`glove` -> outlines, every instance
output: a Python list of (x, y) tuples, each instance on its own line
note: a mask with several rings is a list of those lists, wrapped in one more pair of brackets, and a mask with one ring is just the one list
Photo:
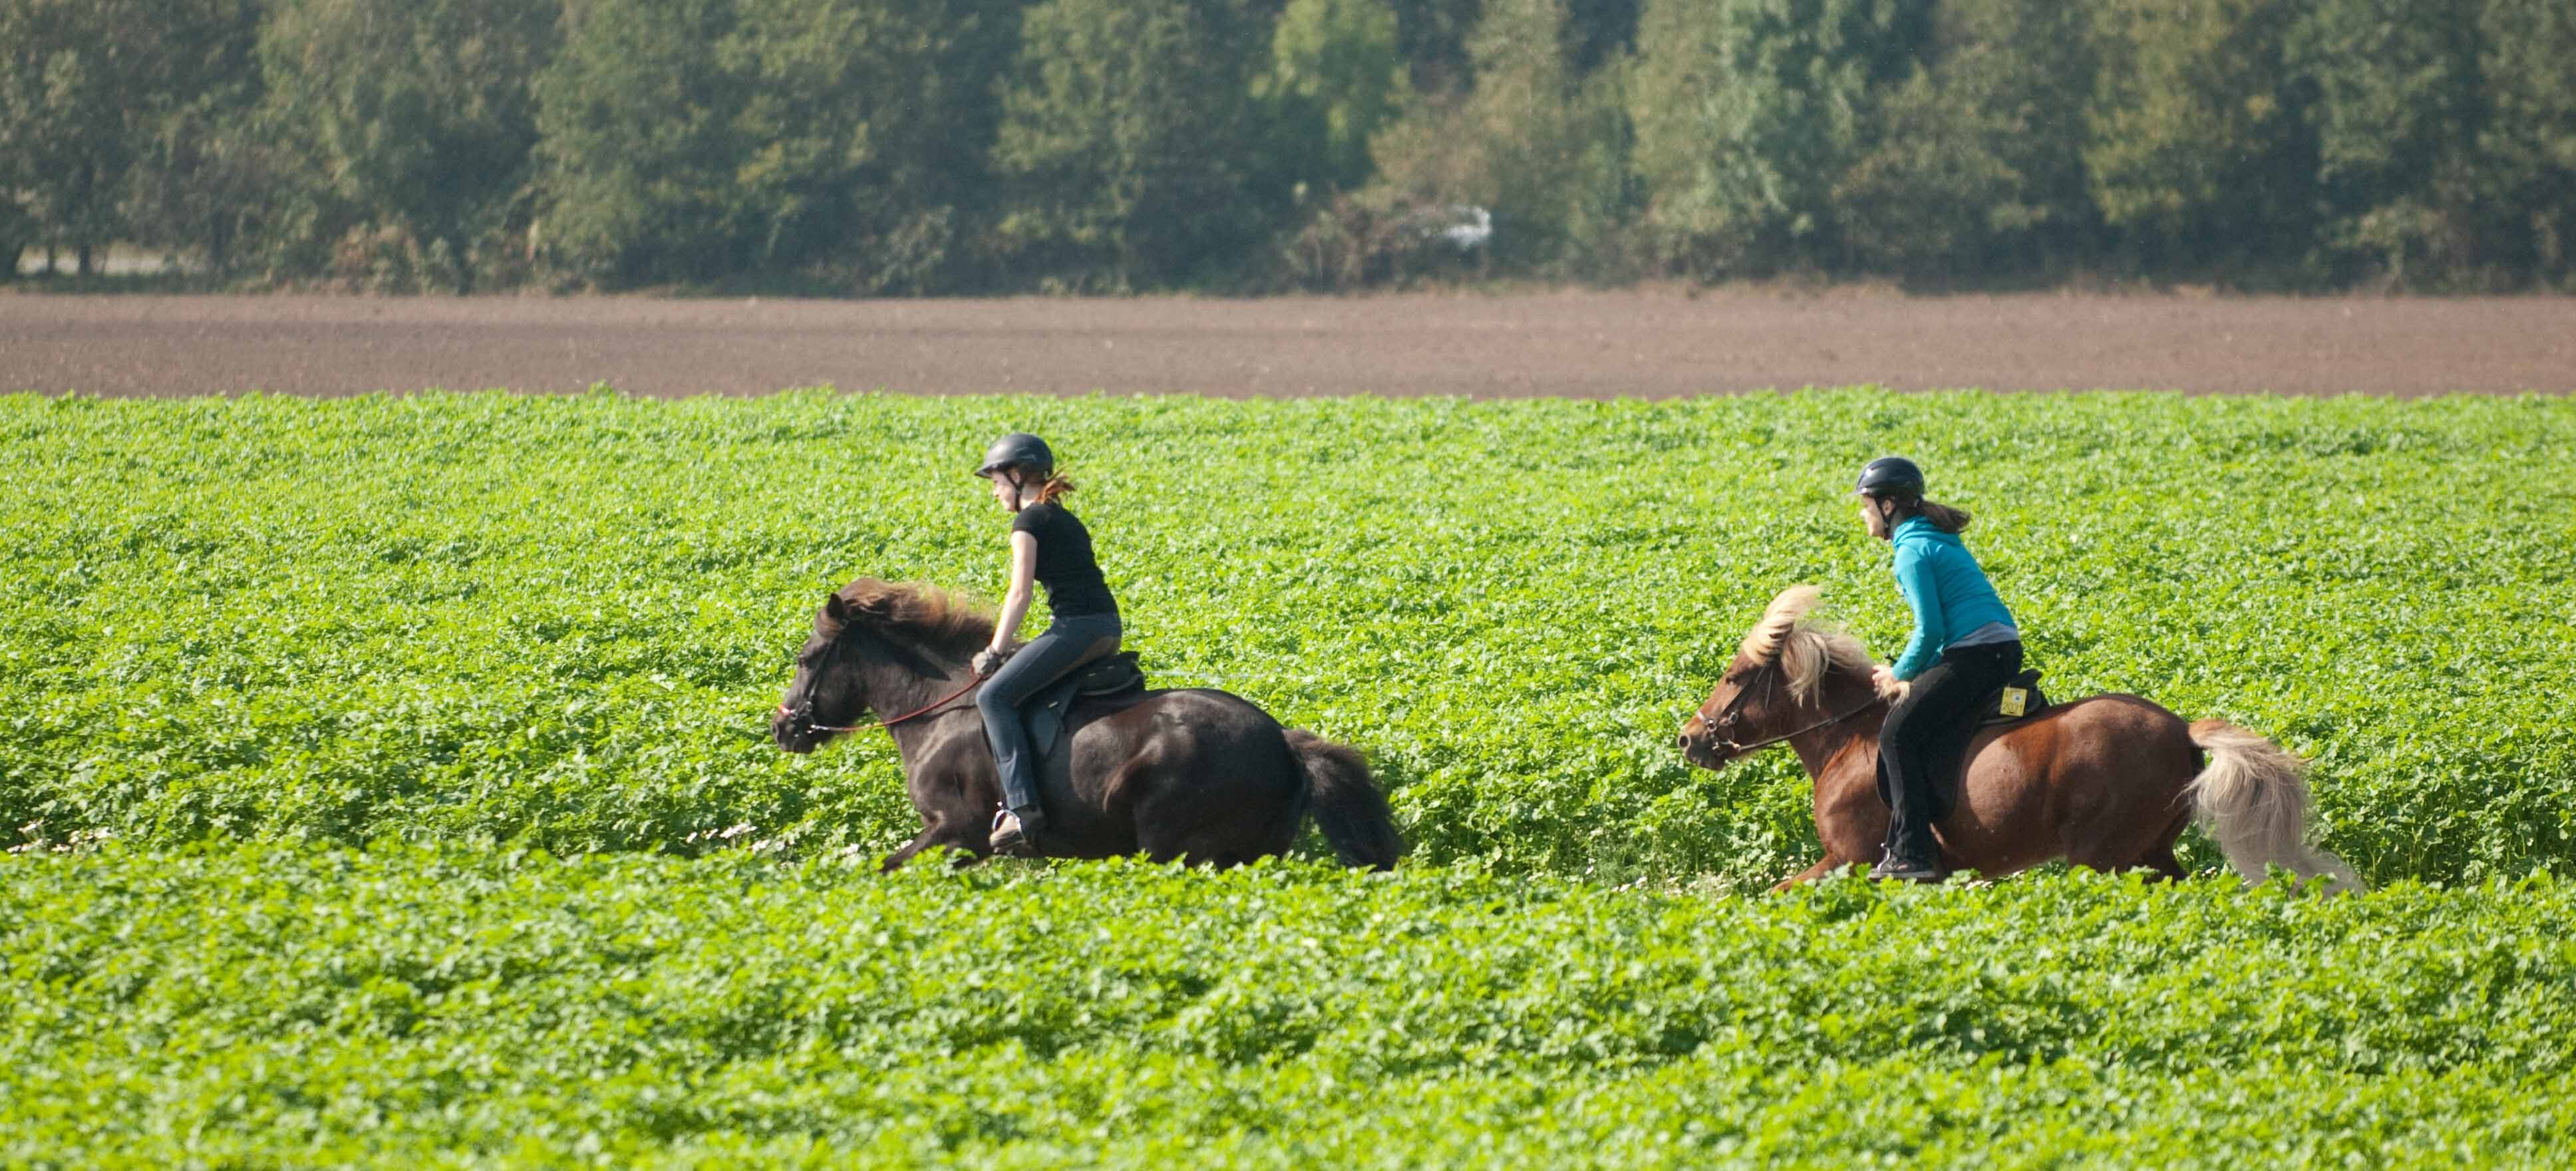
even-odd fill
[(977, 653), (971, 661), (971, 666), (977, 677), (981, 678), (990, 677), (1012, 654), (1014, 649), (1006, 649), (999, 651), (988, 649)]

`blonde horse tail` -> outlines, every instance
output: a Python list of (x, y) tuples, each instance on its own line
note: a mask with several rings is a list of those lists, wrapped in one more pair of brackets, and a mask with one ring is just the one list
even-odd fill
[(2231, 866), (2250, 884), (2266, 880), (2269, 866), (2278, 865), (2305, 880), (2325, 876), (2329, 893), (2364, 889), (2359, 876), (2338, 857), (2307, 843), (2310, 796), (2305, 777), (2307, 762), (2259, 735), (2221, 720), (2207, 719), (2190, 724), (2190, 741), (2208, 754), (2208, 763), (2188, 786), (2201, 824), (2215, 838)]

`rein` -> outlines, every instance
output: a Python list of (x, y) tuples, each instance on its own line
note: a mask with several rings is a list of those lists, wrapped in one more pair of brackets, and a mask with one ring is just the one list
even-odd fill
[[(889, 729), (931, 713), (979, 686), (984, 681), (984, 677), (975, 677), (957, 690), (925, 706), (905, 714), (878, 722), (874, 726)], [(870, 726), (866, 724), (839, 726), (811, 724), (810, 729), (817, 732), (845, 733), (858, 731)], [(782, 702), (777, 709), (781, 716), (792, 717), (794, 713)]]
[(1727, 751), (1730, 759), (1739, 758), (1754, 751), (1787, 741), (1801, 735), (1845, 721), (1866, 711), (1880, 703), (1882, 698), (1874, 696), (1858, 707), (1790, 732), (1760, 740), (1750, 744), (1737, 744), (1730, 740), (1714, 740), (1713, 746)]

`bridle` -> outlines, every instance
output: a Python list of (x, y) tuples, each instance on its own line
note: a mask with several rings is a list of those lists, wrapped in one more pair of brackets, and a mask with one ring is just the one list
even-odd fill
[[(963, 686), (930, 704), (893, 718), (879, 721), (873, 725), (863, 723), (844, 726), (822, 725), (809, 722), (806, 726), (808, 730), (816, 732), (843, 733), (859, 731), (871, 726), (890, 729), (896, 726), (930, 714), (978, 687), (985, 679), (980, 676), (971, 679)], [(796, 713), (782, 701), (776, 709), (780, 716), (793, 719)]]
[[(948, 704), (980, 686), (988, 676), (973, 675), (968, 682), (932, 703), (895, 717), (878, 721), (874, 726), (888, 729), (934, 713)], [(811, 722), (811, 693), (804, 704), (807, 731), (821, 733), (846, 733), (860, 731), (873, 725), (862, 723), (848, 725), (824, 725)], [(792, 709), (782, 700), (775, 709), (779, 717), (792, 720), (798, 717), (798, 709)], [(833, 654), (838, 654), (837, 638), (832, 645)]]
[(1730, 740), (1714, 740), (1712, 746), (1726, 751), (1729, 759), (1738, 758), (1754, 751), (1784, 742), (1813, 731), (1843, 722), (1876, 706), (1880, 701), (1874, 697), (1859, 706), (1793, 731), (1747, 744), (1737, 744)]
[[(1723, 710), (1714, 715), (1704, 710), (1698, 713), (1709, 731), (1712, 749), (1722, 752), (1728, 760), (1737, 759), (1752, 752), (1788, 741), (1811, 732), (1846, 721), (1881, 703), (1881, 697), (1873, 695), (1856, 707), (1788, 732), (1743, 745), (1718, 735), (1722, 720), (1731, 719), (1748, 694), (1748, 690), (1739, 690), (1737, 697)], [(1766, 674), (1766, 691), (1777, 686), (1780, 677), (1775, 671)]]

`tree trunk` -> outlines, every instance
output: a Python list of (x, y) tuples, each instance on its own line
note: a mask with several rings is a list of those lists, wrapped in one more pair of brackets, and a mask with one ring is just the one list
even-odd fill
[(467, 295), (473, 291), (473, 274), (467, 260), (463, 232), (452, 230), (445, 234), (451, 262), (454, 266), (456, 275), (455, 295)]
[(83, 277), (92, 276), (93, 242), (91, 237), (94, 227), (90, 213), (95, 184), (95, 166), (88, 160), (82, 160), (77, 173), (75, 206), (77, 210), (75, 230), (80, 233), (76, 243), (77, 275)]

